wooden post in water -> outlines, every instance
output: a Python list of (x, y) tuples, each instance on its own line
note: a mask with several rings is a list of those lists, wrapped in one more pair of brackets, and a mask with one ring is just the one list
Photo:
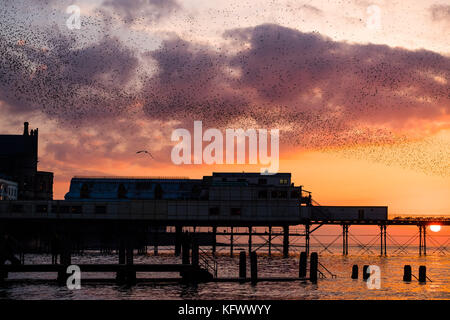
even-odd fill
[(63, 236), (65, 237), (62, 237), (60, 243), (61, 243), (60, 248), (60, 267), (58, 273), (57, 279), (58, 283), (62, 285), (66, 283), (68, 276), (66, 272), (69, 265), (71, 265), (71, 245), (70, 241), (67, 236)]
[(426, 266), (420, 266), (419, 269), (419, 282), (424, 283), (426, 282)]
[(318, 275), (318, 255), (316, 252), (312, 252), (310, 258), (310, 281), (313, 283), (317, 283)]
[(257, 275), (257, 255), (256, 251), (252, 251), (250, 256), (251, 272), (251, 283), (256, 285), (258, 276)]
[(233, 227), (231, 227), (230, 232), (230, 257), (233, 257), (233, 240), (234, 242), (233, 235)]
[(410, 265), (406, 265), (405, 264), (404, 269), (403, 281), (409, 281), (409, 283), (412, 279), (412, 270)]
[(351, 278), (354, 279), (358, 279), (358, 274), (359, 270), (358, 269), (358, 265), (353, 265), (352, 269), (352, 273)]
[(249, 238), (248, 239), (248, 247), (249, 255), (251, 255), (252, 249), (252, 228), (251, 225), (248, 229)]
[(212, 252), (213, 256), (215, 256), (216, 250), (217, 228), (218, 227), (214, 226), (212, 232), (213, 230), (213, 235)]
[(243, 282), (246, 280), (246, 255), (245, 251), (241, 251), (239, 257), (239, 277), (242, 283)]
[(197, 240), (194, 239), (192, 246), (192, 265), (198, 267), (199, 265), (199, 246)]
[(190, 264), (190, 243), (189, 238), (187, 234), (185, 234), (183, 235), (182, 246), (182, 264)]
[(134, 260), (134, 254), (133, 250), (134, 248), (133, 244), (130, 239), (127, 241), (126, 256), (126, 264), (127, 268), (126, 275), (126, 280), (127, 284), (132, 285), (136, 283), (136, 272), (133, 268)]
[(302, 252), (300, 253), (299, 270), (299, 278), (305, 278), (307, 274), (307, 256), (306, 252)]
[(369, 277), (370, 275), (368, 271), (368, 267), (369, 267), (368, 265), (364, 265), (363, 268), (363, 280), (366, 281)]
[(271, 257), (271, 253), (272, 241), (272, 226), (269, 226), (269, 231), (268, 246), (268, 253), (269, 257)]

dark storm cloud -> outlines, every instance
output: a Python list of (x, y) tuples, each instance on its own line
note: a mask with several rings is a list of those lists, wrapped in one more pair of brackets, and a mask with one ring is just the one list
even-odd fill
[(130, 50), (122, 46), (116, 38), (105, 37), (98, 43), (81, 48), (77, 47), (77, 42), (72, 38), (60, 35), (48, 40), (48, 48), (37, 48), (25, 42), (13, 43), (8, 39), (0, 38), (0, 98), (12, 107), (10, 111), (15, 113), (34, 110), (39, 110), (62, 121), (76, 122), (89, 121), (118, 114), (123, 111), (130, 99), (130, 94), (124, 92), (123, 88), (134, 74), (137, 63), (137, 59)]
[(180, 8), (180, 7), (176, 0), (135, 0), (131, 1), (127, 0), (104, 0), (103, 5), (107, 7), (112, 8), (114, 12), (121, 16), (125, 22), (132, 22), (138, 19), (145, 18), (158, 21), (158, 20), (171, 14)]

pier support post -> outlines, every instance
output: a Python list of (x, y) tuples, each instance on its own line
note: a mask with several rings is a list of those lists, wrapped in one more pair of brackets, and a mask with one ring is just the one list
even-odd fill
[(252, 228), (251, 225), (248, 229), (249, 236), (248, 241), (248, 247), (249, 255), (251, 254), (252, 250)]
[(387, 255), (386, 248), (386, 225), (380, 225), (380, 255), (383, 256), (383, 255), (385, 256)]
[(270, 258), (272, 256), (271, 252), (272, 242), (272, 226), (269, 226), (268, 247), (268, 254)]
[(309, 256), (310, 248), (310, 224), (305, 224), (305, 247), (306, 255)]
[(213, 235), (212, 252), (213, 256), (215, 256), (216, 250), (217, 228), (215, 225), (212, 230)]
[[(121, 239), (119, 243), (119, 248), (118, 252), (119, 264), (121, 265), (125, 265), (126, 261), (126, 248), (125, 243), (123, 239)], [(122, 284), (124, 283), (126, 278), (125, 271), (123, 270), (119, 270), (116, 274), (116, 280), (118, 284)]]
[(283, 226), (283, 256), (284, 258), (288, 258), (289, 256), (289, 226), (287, 225), (288, 226)]
[(69, 265), (71, 265), (71, 245), (70, 240), (66, 237), (68, 236), (65, 236), (61, 239), (60, 244), (60, 265), (57, 278), (58, 283), (62, 285), (66, 283), (68, 276), (66, 272)]
[(252, 251), (250, 255), (251, 277), (251, 282), (253, 285), (257, 283), (257, 277), (258, 279), (257, 272), (257, 255), (256, 251)]
[(419, 269), (419, 282), (424, 283), (426, 282), (426, 266), (420, 266)]
[(244, 282), (246, 278), (246, 255), (245, 251), (241, 251), (239, 255), (239, 277), (242, 283), (243, 282)]
[(194, 239), (192, 245), (192, 265), (198, 267), (199, 265), (199, 245), (197, 241), (197, 240)]
[(419, 255), (426, 255), (426, 225), (418, 225), (419, 229)]
[(306, 252), (302, 252), (300, 253), (299, 270), (299, 278), (305, 278), (307, 274), (307, 256)]
[(354, 279), (358, 279), (358, 271), (359, 273), (358, 265), (353, 265), (352, 268), (352, 273), (351, 278)]
[(190, 264), (190, 245), (189, 236), (186, 234), (183, 235), (182, 246), (182, 264)]
[(133, 245), (131, 241), (128, 241), (126, 251), (126, 264), (127, 268), (126, 275), (126, 281), (128, 285), (132, 285), (136, 283), (136, 272), (133, 267), (134, 262), (134, 258)]
[(182, 231), (182, 227), (180, 226), (176, 226), (175, 229), (175, 256), (179, 256), (181, 252), (182, 240), (182, 235), (183, 237)]
[(157, 229), (153, 231), (153, 235), (154, 247), (154, 256), (157, 256), (158, 254), (158, 231)]
[(409, 283), (412, 279), (412, 270), (410, 265), (406, 265), (405, 264), (404, 269), (403, 281), (408, 281)]
[(231, 227), (230, 232), (230, 257), (233, 257), (233, 244), (234, 246), (233, 241), (234, 243), (233, 234), (233, 227)]
[(342, 233), (343, 241), (343, 254), (344, 256), (348, 255), (348, 232), (349, 226), (345, 224), (342, 225), (343, 231), (343, 235)]
[(317, 283), (318, 275), (318, 255), (316, 252), (312, 252), (310, 258), (310, 281), (313, 283)]

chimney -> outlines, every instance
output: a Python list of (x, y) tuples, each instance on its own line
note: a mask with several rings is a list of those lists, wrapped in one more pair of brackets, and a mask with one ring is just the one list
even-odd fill
[(23, 135), (25, 136), (29, 136), (28, 128), (29, 124), (28, 122), (24, 122), (24, 130)]

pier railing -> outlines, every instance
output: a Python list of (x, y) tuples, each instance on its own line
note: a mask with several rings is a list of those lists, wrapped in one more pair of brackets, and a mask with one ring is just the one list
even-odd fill
[(218, 270), (218, 265), (216, 259), (208, 254), (204, 249), (199, 248), (199, 263), (200, 265), (214, 276), (214, 278), (217, 278)]

